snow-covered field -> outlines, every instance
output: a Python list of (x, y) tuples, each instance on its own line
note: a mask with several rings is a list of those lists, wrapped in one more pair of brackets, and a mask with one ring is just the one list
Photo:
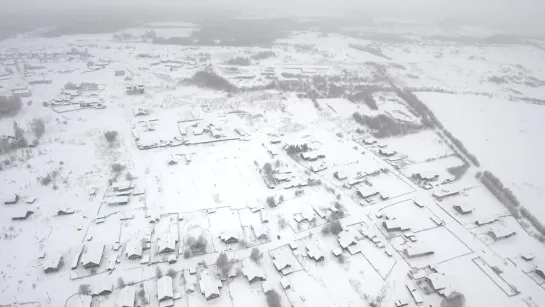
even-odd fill
[[(545, 220), (544, 192), (545, 116), (543, 97), (545, 82), (543, 51), (528, 45), (463, 44), (427, 39), (393, 42), (311, 32), (295, 32), (268, 48), (155, 45), (140, 37), (152, 28), (158, 37), (189, 37), (200, 25), (185, 23), (153, 23), (146, 26), (98, 35), (74, 35), (49, 39), (23, 35), (3, 41), (0, 50), (0, 95), (22, 95), (20, 111), (0, 117), (0, 306), (50, 306), (393, 306), (438, 305), (463, 295), (466, 306), (540, 306), (545, 300), (545, 246), (535, 238), (536, 230), (526, 219), (516, 217), (475, 177), (479, 171), (492, 171), (543, 224)], [(420, 111), (396, 93), (391, 84), (414, 93), (481, 163), (475, 167), (439, 128), (425, 125)], [(228, 61), (240, 57), (252, 59), (240, 67)], [(36, 132), (36, 122), (44, 123), (43, 135)], [(364, 93), (364, 100), (352, 99), (354, 93)], [(354, 112), (366, 117), (357, 123)]]

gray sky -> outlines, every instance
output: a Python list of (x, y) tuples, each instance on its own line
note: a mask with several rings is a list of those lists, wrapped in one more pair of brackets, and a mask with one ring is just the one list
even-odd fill
[(503, 24), (504, 26), (523, 27), (527, 28), (542, 27), (542, 12), (545, 12), (545, 1), (539, 0), (197, 0), (63, 0), (0, 0), (0, 10), (11, 12), (15, 12), (22, 9), (47, 7), (51, 9), (64, 8), (85, 8), (132, 5), (132, 7), (143, 6), (167, 7), (172, 8), (178, 7), (181, 9), (189, 7), (206, 8), (217, 8), (224, 7), (238, 10), (247, 14), (267, 13), (272, 14), (286, 14), (299, 16), (328, 15), (337, 15), (358, 10), (364, 10), (368, 15), (380, 18), (393, 18), (435, 20), (451, 17), (462, 18), (473, 21), (478, 20), (487, 23)]

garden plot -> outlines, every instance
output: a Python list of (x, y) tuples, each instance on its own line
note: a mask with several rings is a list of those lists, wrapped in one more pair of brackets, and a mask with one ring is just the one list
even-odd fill
[(165, 119), (157, 119), (142, 120), (134, 123), (132, 129), (133, 137), (139, 149), (146, 149), (169, 146), (180, 145), (182, 144), (180, 132), (179, 132), (175, 122), (169, 121)]
[[(476, 188), (469, 189), (460, 194), (445, 199), (436, 203), (441, 207), (466, 228), (472, 228), (477, 227), (476, 221), (481, 221), (492, 220), (509, 214), (506, 208), (483, 186), (480, 186)], [(455, 206), (462, 206), (459, 208), (464, 208), (472, 211), (468, 213), (463, 213), (455, 208)]]
[(421, 162), (409, 165), (403, 168), (401, 171), (406, 177), (418, 182), (428, 182), (432, 185), (437, 185), (446, 182), (454, 181), (455, 177), (448, 170), (451, 168), (460, 167), (465, 164), (461, 159), (454, 155), (452, 155), (426, 162)]
[[(335, 301), (331, 295), (324, 286), (303, 271), (289, 275), (288, 277), (291, 287), (286, 293), (292, 306), (317, 306), (315, 307), (324, 306), (333, 306)], [(346, 286), (345, 290), (351, 288)]]
[(238, 212), (232, 210), (228, 207), (223, 207), (221, 208), (217, 208), (213, 210), (209, 210), (208, 216), (209, 220), (210, 229), (214, 241), (214, 245), (217, 250), (226, 250), (237, 249), (239, 242), (247, 242), (239, 218)]
[(191, 163), (184, 165), (179, 164), (170, 166), (166, 163), (157, 167), (155, 176), (147, 176), (146, 181), (147, 208), (154, 211), (171, 212), (182, 212), (228, 206), (234, 209), (254, 206), (268, 190), (253, 162), (257, 156), (266, 154), (259, 145), (255, 147), (248, 143), (233, 142), (204, 145), (200, 145), (195, 150)]
[(452, 155), (454, 153), (444, 140), (432, 130), (427, 130), (414, 134), (410, 134), (400, 137), (387, 138), (380, 141), (388, 146), (388, 149), (394, 150), (399, 154), (397, 155), (406, 157), (406, 160), (415, 163), (425, 162)]
[[(248, 280), (242, 277), (236, 277), (229, 283), (227, 285), (233, 301), (232, 302), (233, 305), (239, 307), (267, 307), (267, 300), (260, 281), (249, 283)], [(271, 281), (265, 281), (269, 283)]]
[[(111, 244), (113, 245), (115, 242), (119, 242), (121, 233), (122, 222), (121, 218), (128, 215), (118, 214), (114, 214), (107, 217), (97, 218), (91, 221), (87, 230), (85, 234), (84, 242), (101, 242)], [(132, 215), (133, 213), (129, 211), (128, 216)]]
[(359, 262), (363, 261), (367, 261), (380, 276), (384, 280), (388, 277), (397, 261), (393, 257), (386, 254), (386, 249), (389, 249), (389, 247), (377, 247), (377, 244), (372, 241), (372, 239), (366, 238), (357, 243), (355, 247), (351, 247), (350, 249), (358, 252), (350, 257), (350, 261)]
[(405, 195), (414, 191), (415, 190), (401, 178), (390, 172), (381, 172), (375, 175), (365, 177), (366, 182), (358, 183), (351, 188), (354, 192), (351, 199), (363, 205), (372, 204), (404, 195)]
[[(418, 232), (441, 226), (443, 222), (440, 218), (431, 211), (429, 207), (422, 207), (416, 206), (412, 200), (406, 200), (381, 209), (377, 214), (382, 216), (382, 219), (377, 222), (377, 226), (385, 233), (389, 230), (385, 229), (384, 222), (389, 227), (393, 227), (387, 224), (391, 223), (395, 226), (399, 226), (412, 232)], [(395, 229), (389, 229), (394, 232), (399, 231)], [(418, 238), (418, 233), (414, 235)]]
[(216, 251), (214, 244), (212, 233), (210, 231), (210, 226), (208, 213), (205, 211), (192, 211), (179, 216), (179, 218), (184, 218), (178, 222), (179, 232), (182, 236), (179, 245), (184, 250), (177, 250), (181, 253), (190, 250), (189, 255), (193, 254), (193, 255), (210, 253)]
[(407, 242), (400, 246), (396, 246), (396, 248), (404, 257), (411, 266), (418, 267), (444, 262), (452, 259), (473, 252), (466, 245), (445, 227), (439, 227), (420, 232), (416, 234), (417, 242)]
[(262, 244), (270, 241), (270, 238), (274, 235), (270, 232), (268, 224), (262, 222), (262, 209), (254, 212), (248, 208), (237, 210), (240, 218), (240, 224), (242, 228), (243, 234), (243, 244), (249, 247)]

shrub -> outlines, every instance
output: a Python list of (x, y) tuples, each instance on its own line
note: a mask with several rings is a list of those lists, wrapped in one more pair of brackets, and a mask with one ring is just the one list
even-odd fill
[(250, 258), (256, 263), (259, 263), (262, 257), (263, 257), (263, 253), (257, 248), (253, 248), (251, 252)]
[(187, 83), (190, 84), (195, 85), (199, 87), (209, 88), (217, 90), (220, 90), (228, 92), (234, 92), (238, 89), (226, 79), (218, 75), (209, 69), (204, 71), (200, 71), (195, 73), (192, 78), (187, 80)]
[(373, 97), (371, 92), (363, 91), (355, 94), (351, 95), (347, 98), (350, 102), (358, 103), (363, 101), (371, 110), (378, 110), (378, 106), (374, 98)]
[(46, 176), (41, 178), (40, 180), (40, 184), (44, 186), (46, 186), (50, 184), (52, 180), (51, 176), (52, 175), (48, 174)]
[(226, 253), (220, 253), (215, 263), (218, 268), (222, 274), (222, 275), (227, 276), (233, 265), (233, 263), (229, 261), (228, 257)]
[(451, 167), (447, 169), (448, 172), (455, 177), (455, 181), (456, 180), (462, 177), (465, 173), (469, 167), (469, 164), (465, 163), (464, 164), (457, 166)]
[(19, 112), (22, 107), (22, 101), (20, 97), (16, 96), (0, 96), (0, 114), (14, 114), (18, 112)]
[(342, 254), (337, 257), (337, 261), (342, 264), (346, 263), (345, 262), (344, 254), (343, 256)]
[(79, 86), (74, 83), (70, 82), (66, 82), (68, 83), (65, 83), (64, 88), (66, 90), (75, 90), (79, 89)]
[(285, 196), (281, 195), (280, 194), (278, 202), (279, 204), (284, 202), (284, 197)]
[(270, 197), (267, 197), (266, 201), (268, 205), (268, 206), (272, 208), (276, 206), (276, 202), (274, 197), (272, 196), (268, 196)]
[(115, 163), (111, 165), (111, 168), (113, 172), (118, 173), (119, 173), (125, 169), (125, 166), (119, 163)]
[(251, 65), (251, 63), (250, 59), (242, 57), (237, 57), (227, 61), (228, 66), (229, 65), (242, 66), (247, 66)]
[(444, 298), (441, 303), (441, 307), (461, 307), (465, 306), (465, 296), (462, 294), (458, 292), (454, 292), (449, 295), (449, 296)]
[(159, 278), (163, 277), (163, 273), (159, 266), (157, 266), (156, 269), (156, 274), (155, 274), (157, 278)]
[(279, 217), (278, 221), (278, 225), (280, 229), (284, 229), (287, 225), (288, 224), (285, 218), (283, 217)]
[(121, 278), (123, 277), (119, 277), (117, 281), (118, 286), (119, 288), (123, 288), (125, 287), (125, 283), (123, 279)]
[(111, 144), (117, 139), (118, 132), (116, 131), (108, 131), (104, 133), (104, 135), (107, 141)]
[(28, 143), (25, 137), (24, 136), (24, 130), (18, 126), (17, 122), (15, 121), (13, 122), (13, 126), (15, 141), (15, 146), (19, 148), (23, 148), (28, 146)]
[(371, 134), (376, 137), (380, 138), (403, 135), (410, 133), (415, 132), (423, 128), (421, 126), (413, 123), (407, 122), (398, 121), (384, 114), (380, 114), (376, 116), (369, 116), (360, 114), (356, 112), (353, 115), (354, 120), (360, 124), (365, 126), (372, 130)]
[(324, 226), (322, 229), (322, 233), (325, 235), (329, 234), (330, 233), (334, 235), (338, 235), (342, 230), (342, 227), (339, 221), (337, 220), (325, 225)]
[(91, 295), (91, 286), (88, 284), (81, 284), (79, 287), (79, 291), (78, 289), (79, 294), (86, 295)]
[(130, 172), (127, 172), (125, 177), (126, 179), (126, 180), (130, 181), (134, 179), (134, 178)]
[(277, 290), (272, 290), (266, 293), (266, 298), (268, 306), (269, 307), (281, 307), (281, 299), (280, 295), (275, 291)]
[(208, 243), (206, 237), (205, 239), (204, 235), (200, 235), (197, 240), (193, 237), (189, 237), (186, 241), (186, 243), (190, 248), (192, 252), (195, 251), (206, 251), (207, 243)]
[(43, 135), (45, 131), (45, 125), (43, 120), (39, 118), (35, 119), (33, 119), (30, 124), (31, 128), (31, 129), (37, 138), (41, 138)]
[(192, 253), (191, 249), (187, 249), (183, 252), (185, 253), (183, 254), (185, 259), (191, 258), (193, 255), (193, 251)]
[(269, 163), (265, 163), (263, 166), (262, 170), (265, 177), (270, 183), (274, 182), (273, 172), (272, 165)]
[(170, 268), (167, 272), (166, 275), (172, 277), (170, 278), (174, 278), (177, 274), (177, 273), (174, 269)]

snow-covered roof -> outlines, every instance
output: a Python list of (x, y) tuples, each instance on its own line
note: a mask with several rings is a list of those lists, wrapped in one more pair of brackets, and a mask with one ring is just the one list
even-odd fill
[(204, 298), (208, 300), (217, 297), (219, 297), (220, 293), (218, 282), (221, 283), (221, 282), (217, 280), (213, 277), (213, 273), (210, 272), (209, 269), (204, 269), (200, 274), (200, 279), (199, 284), (202, 294), (206, 297)]
[(358, 234), (356, 229), (352, 227), (348, 227), (348, 228), (344, 230), (339, 233), (338, 241), (342, 248), (346, 248), (349, 246), (358, 242), (357, 237)]
[(366, 198), (371, 197), (378, 194), (379, 192), (376, 190), (372, 188), (365, 185), (363, 185), (358, 188), (357, 193), (361, 198)]
[(102, 283), (93, 288), (93, 295), (101, 295), (111, 293), (113, 289), (113, 285), (111, 284), (106, 283)]
[(63, 258), (59, 254), (59, 256), (52, 257), (48, 257), (48, 259), (42, 264), (43, 268), (44, 271), (51, 270), (57, 270), (59, 267)]
[(136, 239), (137, 238), (132, 238), (127, 244), (127, 246), (125, 252), (127, 257), (136, 256), (134, 255), (141, 256), (142, 252), (142, 243), (141, 241)]
[(318, 246), (316, 242), (311, 241), (309, 242), (308, 242), (306, 246), (307, 248), (309, 257), (315, 260), (316, 261), (321, 261), (319, 260), (323, 259), (323, 255), (322, 251)]
[(86, 245), (86, 250), (84, 254), (83, 253), (81, 262), (85, 265), (90, 263), (98, 265), (100, 265), (102, 258), (105, 246), (104, 244), (100, 243), (90, 243)]
[(256, 223), (254, 223), (251, 227), (257, 239), (261, 239), (269, 237), (268, 236), (268, 231), (267, 227), (262, 224)]
[(168, 235), (159, 238), (158, 243), (158, 251), (161, 252), (162, 252), (168, 249), (173, 250), (175, 250), (175, 237), (170, 234), (166, 234)]
[(173, 286), (172, 277), (168, 276), (164, 276), (157, 280), (157, 286), (158, 300), (161, 301), (168, 299), (172, 299), (174, 295), (173, 292)]
[(136, 290), (135, 292), (135, 286), (126, 286), (120, 290), (119, 293), (117, 303), (117, 307), (134, 307)]
[(286, 268), (291, 267), (291, 262), (292, 260), (287, 253), (283, 252), (276, 254), (273, 257), (273, 263), (278, 271), (281, 271)]
[(114, 190), (118, 190), (118, 191), (130, 189), (132, 186), (132, 185), (131, 181), (120, 181), (112, 183), (112, 186)]
[(423, 245), (414, 245), (405, 249), (404, 251), (408, 258), (409, 257), (415, 257), (427, 255), (432, 254), (435, 252), (428, 247)]
[(124, 204), (128, 203), (129, 199), (129, 197), (127, 196), (111, 196), (106, 199), (106, 201), (108, 204), (109, 205), (115, 205)]
[(255, 280), (256, 278), (261, 280), (265, 280), (266, 278), (265, 272), (254, 262), (250, 259), (245, 259), (243, 262), (243, 267), (242, 271), (244, 275), (251, 282)]

